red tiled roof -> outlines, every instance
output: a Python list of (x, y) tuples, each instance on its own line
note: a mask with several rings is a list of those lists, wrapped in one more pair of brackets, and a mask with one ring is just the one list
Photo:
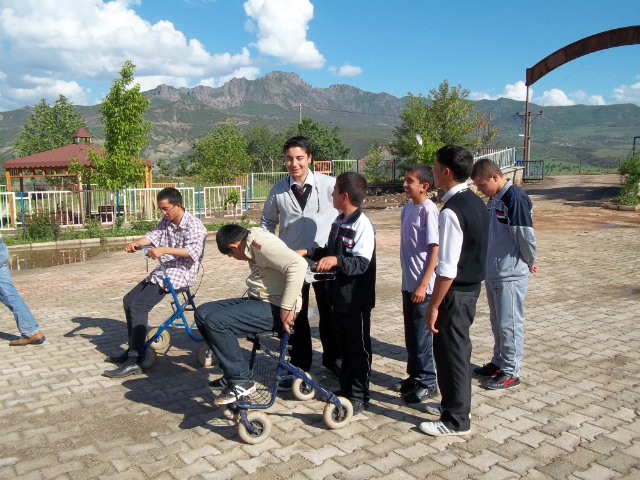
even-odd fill
[[(101, 153), (101, 148), (96, 145), (88, 143), (79, 143), (65, 146), (28, 156), (5, 161), (1, 166), (6, 169), (15, 168), (59, 169), (68, 167), (72, 157), (75, 157), (80, 165), (87, 166), (86, 154), (89, 149), (94, 149), (99, 156)], [(143, 158), (143, 162), (148, 166), (153, 166), (153, 163)]]
[(72, 137), (73, 138), (90, 138), (92, 137), (90, 133), (83, 127), (79, 127), (74, 133)]

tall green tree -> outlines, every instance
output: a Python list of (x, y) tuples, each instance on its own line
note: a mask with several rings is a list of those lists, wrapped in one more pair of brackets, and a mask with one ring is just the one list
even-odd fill
[(268, 127), (264, 126), (258, 126), (247, 129), (244, 133), (247, 143), (247, 153), (255, 159), (250, 168), (251, 171), (259, 171), (263, 172), (270, 171), (284, 171), (283, 158), (283, 146), (286, 139), (286, 131), (282, 130), (272, 134)]
[(299, 136), (304, 136), (310, 139), (312, 147), (313, 161), (322, 161), (342, 159), (348, 158), (351, 148), (346, 145), (339, 133), (340, 131), (339, 127), (334, 127), (331, 131), (326, 127), (322, 126), (308, 117), (304, 117), (301, 123), (295, 123), (290, 125), (286, 137)]
[(247, 153), (247, 141), (242, 132), (234, 122), (228, 121), (218, 125), (194, 145), (195, 150), (191, 156), (192, 163), (198, 177), (205, 182), (219, 184), (230, 181), (242, 172), (247, 170), (255, 158)]
[[(482, 117), (472, 114), (475, 104), (467, 99), (469, 91), (461, 86), (450, 86), (446, 79), (435, 89), (431, 89), (426, 99), (421, 95), (415, 96), (409, 93), (409, 99), (400, 116), (401, 124), (394, 129), (394, 140), (391, 145), (392, 153), (418, 163), (425, 163), (433, 165), (436, 150), (447, 144), (475, 147), (477, 142), (473, 135), (478, 129), (478, 125)], [(423, 146), (419, 145), (415, 138), (419, 133), (423, 140)]]
[(86, 120), (78, 113), (73, 111), (73, 106), (65, 96), (59, 95), (58, 99), (50, 106), (44, 98), (34, 106), (32, 114), (27, 118), (27, 124), (23, 126), (23, 130), (14, 142), (19, 158), (72, 144), (72, 134), (80, 127), (86, 127)]

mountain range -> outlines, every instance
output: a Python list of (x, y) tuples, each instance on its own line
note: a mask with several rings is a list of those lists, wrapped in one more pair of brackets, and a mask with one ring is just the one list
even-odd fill
[[(218, 88), (203, 86), (175, 88), (164, 84), (143, 93), (151, 100), (146, 116), (153, 124), (150, 144), (142, 154), (153, 161), (163, 157), (175, 163), (192, 148), (193, 143), (207, 133), (220, 121), (231, 118), (244, 128), (265, 124), (274, 131), (300, 119), (300, 115), (307, 116), (330, 128), (338, 126), (345, 143), (352, 147), (352, 158), (363, 157), (374, 140), (385, 145), (393, 139), (392, 130), (399, 122), (398, 116), (406, 102), (406, 97), (399, 98), (385, 93), (371, 93), (346, 84), (337, 84), (324, 88), (313, 87), (296, 74), (276, 71), (254, 80), (234, 78)], [(631, 147), (634, 136), (640, 136), (640, 107), (632, 104), (618, 104), (602, 106), (577, 105), (562, 107), (542, 107), (531, 103), (531, 112), (544, 112), (532, 124), (532, 158), (556, 162), (582, 162), (598, 167), (617, 166), (619, 159), (625, 156)], [(522, 146), (524, 122), (516, 113), (524, 113), (525, 103), (500, 97), (500, 99), (475, 101), (477, 109), (491, 116), (493, 126), (500, 131), (493, 144), (501, 146)], [(0, 154), (5, 159), (12, 158), (12, 144), (31, 112), (30, 106), (0, 113)], [(74, 107), (85, 119), (98, 144), (105, 133), (99, 121), (98, 105)]]

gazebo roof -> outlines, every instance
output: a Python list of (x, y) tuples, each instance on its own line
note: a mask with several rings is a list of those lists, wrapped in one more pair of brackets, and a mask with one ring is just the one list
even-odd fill
[[(94, 149), (99, 156), (102, 150), (99, 146), (88, 143), (76, 143), (28, 156), (5, 161), (2, 165), (6, 170), (20, 168), (53, 169), (66, 169), (74, 156), (80, 165), (87, 166), (90, 164), (86, 159), (86, 154), (90, 149)], [(145, 165), (152, 167), (153, 163), (146, 159), (142, 159)], [(74, 135), (83, 130), (90, 138), (90, 135), (81, 127)]]
[(79, 127), (74, 133), (72, 137), (73, 138), (92, 138), (92, 135), (83, 127)]

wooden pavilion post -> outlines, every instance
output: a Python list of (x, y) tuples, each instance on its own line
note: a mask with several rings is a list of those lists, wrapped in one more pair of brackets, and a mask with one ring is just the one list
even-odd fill
[[(7, 200), (10, 205), (10, 210), (9, 208), (10, 213), (11, 223), (12, 228), (15, 228), (15, 211), (14, 200), (12, 199), (12, 195), (7, 195)], [(12, 192), (11, 185), (11, 176), (10, 169), (6, 169), (7, 191), (8, 194)]]

